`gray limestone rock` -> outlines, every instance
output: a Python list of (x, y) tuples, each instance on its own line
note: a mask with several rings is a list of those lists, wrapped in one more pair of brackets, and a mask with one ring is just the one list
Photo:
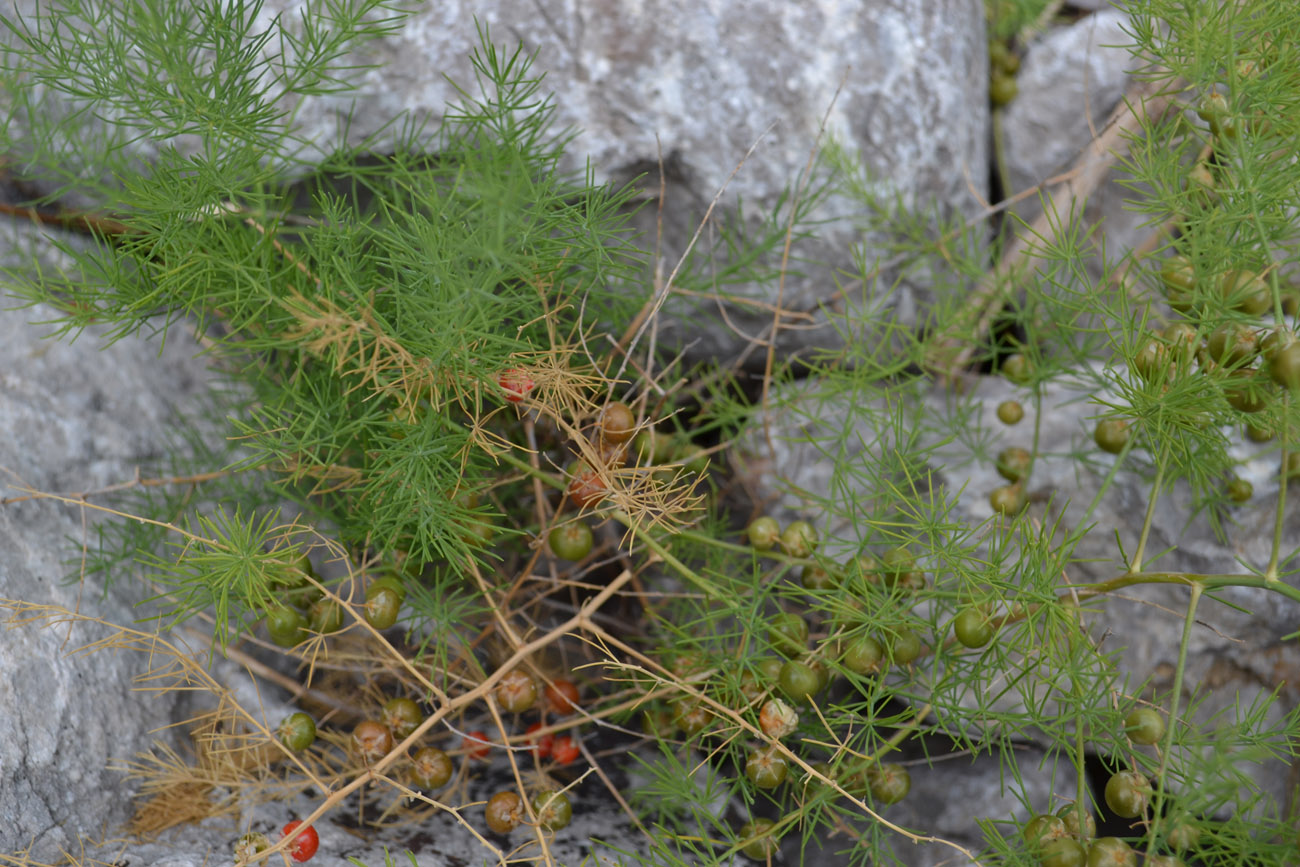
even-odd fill
[[(906, 207), (973, 214), (986, 187), (986, 66), (983, 6), (976, 0), (884, 0), (703, 4), (674, 0), (580, 2), (576, 0), (457, 2), (418, 5), (399, 33), (362, 46), (348, 61), (375, 66), (358, 75), (360, 90), (336, 96), (309, 97), (293, 109), (302, 139), (328, 153), (346, 122), (352, 143), (374, 136), (368, 147), (381, 152), (393, 140), (392, 119), (407, 112), (436, 130), (449, 102), (461, 99), (447, 79), (474, 88), (469, 54), (478, 43), (477, 27), (488, 26), (494, 42), (537, 52), (535, 72), (546, 74), (543, 89), (556, 95), (557, 123), (581, 130), (570, 150), (570, 169), (590, 163), (598, 178), (623, 183), (647, 172), (639, 227), (654, 239), (659, 155), (666, 161), (664, 275), (671, 270), (716, 192), (729, 183), (714, 221), (735, 220), (754, 233), (805, 169), (825, 119), (825, 135), (862, 160), (872, 189), (888, 203), (897, 195)], [(816, 237), (793, 250), (807, 274), (780, 287), (773, 278), (712, 287), (707, 255), (698, 267), (703, 297), (673, 297), (664, 317), (662, 341), (692, 343), (695, 357), (732, 357), (772, 323), (765, 306), (777, 301), (806, 316), (780, 336), (782, 351), (837, 342), (820, 305), (841, 310), (846, 296), (885, 294), (911, 320), (928, 299), (926, 277), (911, 276), (896, 288), (892, 272), (862, 288), (853, 274), (851, 246), (858, 243), (867, 266), (881, 256), (880, 238), (843, 223), (837, 228), (812, 226)], [(279, 21), (293, 30), (309, 5), (299, 0), (268, 0), (261, 11), (257, 30)], [(862, 213), (862, 206), (836, 197), (812, 215), (814, 219)], [(743, 301), (728, 305), (729, 326), (721, 323), (715, 291), (735, 293)], [(144, 160), (159, 142), (135, 144)], [(779, 262), (780, 244), (764, 264), (768, 271)], [(718, 240), (707, 232), (701, 242), (707, 248)], [(848, 280), (837, 279), (838, 269), (850, 269)]]
[[(136, 692), (134, 679), (146, 670), (146, 657), (109, 651), (76, 654), (76, 649), (110, 635), (109, 628), (93, 624), (20, 625), (10, 621), (11, 610), (0, 612), (5, 621), (0, 650), (0, 853), (30, 847), (33, 856), (47, 861), (62, 847), (75, 847), (79, 833), (99, 834), (129, 818), (130, 800), (103, 794), (126, 791), (120, 776), (105, 770), (110, 759), (128, 757), (151, 742), (150, 731), (171, 722), (172, 701)], [(193, 357), (198, 349), (182, 335), (174, 334), (164, 350), (157, 342), (131, 337), (101, 351), (99, 335), (89, 332), (73, 344), (43, 338), (47, 330), (28, 323), (55, 316), (48, 307), (0, 312), (0, 466), (3, 472), (0, 497), (22, 497), (26, 487), (45, 492), (85, 491), (130, 480), (140, 462), (158, 457), (163, 441), (161, 432), (174, 408), (183, 407), (205, 380), (204, 362)], [(0, 598), (61, 607), (130, 626), (141, 614), (132, 607), (144, 594), (122, 587), (105, 596), (100, 586), (69, 584), (81, 541), (93, 544), (98, 515), (71, 504), (30, 500), (0, 506)], [(0, 223), (0, 258), (13, 265), (21, 251), (36, 243), (47, 262), (67, 265), (38, 232), (24, 223)]]
[[(1099, 134), (1131, 81), (1129, 73), (1138, 63), (1126, 47), (1133, 42), (1125, 31), (1127, 15), (1118, 9), (1105, 9), (1049, 34), (1028, 46), (1017, 80), (1019, 92), (1004, 114), (1004, 151), (1013, 195), (1067, 172), (1092, 139)], [(1124, 208), (1137, 194), (1119, 183), (1123, 173), (1115, 170), (1086, 201), (1082, 216), (1085, 227), (1104, 227), (1107, 257), (1112, 263), (1138, 245), (1152, 228), (1141, 228), (1148, 215)], [(1016, 205), (1015, 214), (1029, 223), (1040, 213), (1039, 197), (1033, 195)], [(1099, 254), (1088, 262), (1094, 278), (1102, 272)]]

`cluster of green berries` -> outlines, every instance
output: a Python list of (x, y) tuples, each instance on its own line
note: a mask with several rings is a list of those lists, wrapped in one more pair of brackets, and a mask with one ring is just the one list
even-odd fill
[(988, 41), (988, 50), (990, 65), (989, 93), (991, 103), (996, 107), (1006, 106), (1018, 95), (1018, 88), (1015, 77), (1020, 67), (1020, 58), (1006, 41), (998, 39)]
[[(278, 647), (294, 648), (308, 637), (309, 631), (320, 634), (331, 634), (342, 629), (344, 612), (341, 605), (323, 594), (313, 582), (320, 582), (307, 554), (301, 553), (292, 565), (282, 573), (280, 580), (282, 591), (280, 603), (268, 609), (265, 617), (268, 636)], [(384, 630), (396, 625), (406, 596), (406, 588), (396, 576), (385, 576), (374, 580), (366, 587), (363, 611), (366, 622), (375, 629)]]

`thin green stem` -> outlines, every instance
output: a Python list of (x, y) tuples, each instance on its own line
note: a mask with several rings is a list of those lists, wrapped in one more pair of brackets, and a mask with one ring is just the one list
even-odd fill
[[(1284, 426), (1282, 433), (1282, 448), (1280, 454), (1279, 479), (1279, 489), (1275, 508), (1274, 525), (1269, 562), (1264, 573), (1265, 579), (1280, 584), (1278, 569), (1284, 527), (1290, 443), (1289, 426)], [(1282, 397), (1284, 414), (1289, 408), (1289, 393), (1284, 392)]]
[(1156, 474), (1152, 484), (1145, 515), (1137, 547), (1129, 567), (1131, 572), (1141, 572), (1146, 546), (1154, 520), (1155, 507), (1160, 495), (1169, 454), (1169, 444), (1167, 440), (1163, 447)]
[(1169, 721), (1161, 750), (1160, 763), (1157, 773), (1152, 821), (1149, 834), (1148, 860), (1153, 852), (1162, 816), (1168, 765), (1175, 740), (1183, 680), (1192, 631), (1196, 622), (1195, 615), (1203, 590), (1201, 585), (1193, 584), (1188, 604), (1174, 678), (1169, 710)]

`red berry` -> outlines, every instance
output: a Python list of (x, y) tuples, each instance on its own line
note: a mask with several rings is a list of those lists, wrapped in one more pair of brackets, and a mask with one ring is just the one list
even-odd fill
[(518, 368), (508, 368), (498, 375), (497, 382), (503, 391), (506, 400), (515, 403), (522, 401), (535, 387), (535, 380), (525, 371)]
[(580, 748), (572, 736), (564, 735), (553, 740), (551, 755), (555, 762), (560, 765), (567, 765), (579, 757), (580, 753)]
[(573, 682), (564, 678), (557, 678), (545, 688), (545, 696), (548, 707), (552, 712), (562, 716), (573, 713), (579, 705), (580, 701), (579, 690)]
[(553, 734), (548, 733), (539, 738), (531, 736), (544, 727), (541, 722), (536, 722), (529, 726), (525, 731), (526, 736), (525, 743), (535, 748), (535, 753), (540, 758), (548, 758), (551, 754), (555, 738)]
[(462, 740), (462, 746), (467, 756), (473, 759), (486, 759), (491, 749), (491, 743), (486, 734), (479, 729), (468, 733)]
[[(290, 848), (290, 855), (295, 862), (306, 862), (316, 854), (319, 844), (319, 839), (316, 829), (309, 827), (297, 833)], [(286, 824), (282, 830), (282, 835), (287, 837), (292, 835), (303, 823), (299, 820), (295, 820)]]

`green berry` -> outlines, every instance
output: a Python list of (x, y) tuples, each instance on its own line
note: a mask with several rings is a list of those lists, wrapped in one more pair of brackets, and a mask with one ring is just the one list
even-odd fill
[(923, 647), (920, 637), (914, 631), (904, 630), (894, 637), (890, 649), (891, 660), (896, 664), (908, 664), (920, 657)]
[(1029, 381), (1031, 373), (1029, 360), (1022, 354), (1014, 353), (1002, 360), (1000, 367), (1002, 375), (1011, 382), (1023, 385)]
[(1176, 297), (1181, 299), (1188, 296), (1194, 291), (1196, 284), (1195, 270), (1190, 260), (1186, 256), (1176, 255), (1162, 261), (1160, 276), (1166, 288), (1167, 296), (1172, 301)]
[(996, 107), (1002, 107), (1013, 101), (1018, 94), (1018, 86), (1014, 77), (1004, 73), (999, 70), (992, 75), (989, 87), (990, 102)]
[(1017, 424), (1023, 419), (1024, 413), (1022, 405), (1018, 401), (1008, 400), (999, 403), (996, 409), (997, 416), (1002, 423), (1009, 426)]
[(535, 705), (539, 695), (538, 683), (526, 672), (516, 669), (506, 673), (498, 683), (495, 691), (497, 702), (506, 710), (512, 713), (521, 713), (530, 709)]
[(1137, 867), (1137, 856), (1125, 841), (1115, 837), (1103, 837), (1094, 841), (1089, 848), (1087, 863), (1088, 867)]
[(454, 769), (452, 760), (443, 750), (432, 747), (424, 747), (417, 751), (412, 760), (412, 779), (418, 787), (427, 790), (432, 790), (440, 788), (448, 783), (453, 775)]
[(589, 555), (594, 545), (594, 533), (584, 521), (571, 521), (552, 528), (548, 535), (548, 543), (552, 552), (559, 558), (573, 562), (579, 561)]
[(996, 458), (996, 469), (1000, 476), (1012, 483), (1020, 482), (1029, 477), (1033, 461), (1033, 457), (1028, 450), (1017, 447), (1011, 447), (1000, 451)]
[(1250, 316), (1258, 316), (1268, 311), (1273, 305), (1272, 293), (1266, 281), (1255, 272), (1248, 270), (1227, 271), (1220, 279), (1220, 290), (1226, 300), (1238, 310)]
[(322, 598), (313, 604), (309, 611), (309, 623), (312, 630), (321, 634), (327, 634), (335, 632), (342, 628), (343, 614), (341, 606), (336, 602), (328, 598)]
[(291, 648), (300, 643), (305, 636), (304, 632), (306, 621), (302, 614), (290, 607), (284, 606), (273, 609), (267, 614), (266, 623), (269, 636), (274, 643), (281, 647)]
[(1135, 743), (1145, 745), (1155, 744), (1162, 738), (1166, 730), (1164, 719), (1157, 710), (1147, 707), (1139, 707), (1130, 712), (1124, 720), (1125, 734)]
[(1152, 337), (1143, 342), (1132, 360), (1131, 365), (1135, 372), (1144, 380), (1148, 382), (1158, 382), (1166, 379), (1170, 368), (1168, 347), (1157, 337)]
[(862, 675), (874, 674), (878, 671), (884, 655), (884, 650), (878, 641), (868, 636), (862, 636), (849, 643), (844, 653), (842, 663), (845, 668), (855, 674)]
[(779, 843), (771, 833), (775, 823), (770, 819), (760, 818), (741, 826), (738, 832), (739, 839), (742, 843), (740, 851), (750, 859), (765, 862), (775, 856), (779, 849)]
[(1102, 450), (1112, 454), (1119, 454), (1124, 448), (1130, 437), (1129, 422), (1123, 419), (1110, 418), (1099, 421), (1095, 429), (1094, 438), (1096, 443)]
[(386, 578), (371, 584), (366, 591), (365, 616), (368, 623), (376, 629), (383, 630), (392, 627), (397, 621), (404, 598), (405, 591), (396, 579)]
[(1068, 804), (1059, 809), (1056, 814), (1064, 821), (1067, 832), (1072, 836), (1087, 841), (1096, 835), (1096, 819), (1086, 808), (1081, 808), (1075, 804)]
[(838, 585), (837, 576), (829, 570), (818, 564), (812, 564), (804, 567), (801, 573), (801, 584), (806, 589), (815, 591), (832, 589)]
[(769, 638), (774, 649), (783, 656), (792, 657), (802, 655), (806, 650), (809, 631), (807, 622), (799, 615), (787, 612), (777, 615), (772, 621), (769, 630)]
[(772, 549), (781, 536), (780, 524), (773, 518), (769, 516), (762, 516), (753, 520), (747, 528), (747, 535), (750, 543), (757, 551), (767, 551)]
[(983, 647), (991, 641), (994, 633), (993, 624), (985, 611), (977, 607), (969, 607), (961, 611), (954, 620), (954, 632), (959, 642), (966, 647), (973, 649)]
[(819, 538), (816, 530), (808, 523), (804, 521), (793, 521), (781, 534), (780, 539), (783, 549), (790, 555), (797, 558), (806, 558), (811, 556), (817, 545)]
[(289, 749), (295, 752), (301, 752), (309, 748), (315, 741), (317, 733), (315, 722), (311, 716), (303, 712), (295, 712), (285, 717), (280, 724), (277, 732), (279, 740)]
[(1181, 818), (1172, 822), (1166, 830), (1166, 842), (1171, 848), (1181, 852), (1196, 847), (1199, 842), (1201, 834), (1200, 829), (1185, 818)]
[(1258, 339), (1254, 331), (1241, 323), (1227, 323), (1213, 330), (1207, 340), (1207, 349), (1210, 360), (1226, 367), (1237, 367), (1249, 363), (1258, 353)]
[(1135, 818), (1145, 812), (1151, 791), (1149, 784), (1145, 777), (1133, 771), (1122, 771), (1113, 775), (1108, 781), (1105, 788), (1105, 801), (1112, 812), (1121, 817), (1130, 819)]
[(1013, 517), (1024, 511), (1028, 504), (1028, 499), (1022, 485), (1018, 484), (999, 486), (991, 491), (989, 497), (990, 506), (993, 511), (1006, 516)]
[(745, 770), (746, 777), (758, 788), (771, 789), (778, 787), (785, 779), (788, 773), (787, 761), (774, 745), (752, 751), (747, 758)]
[(1062, 838), (1047, 842), (1041, 849), (1039, 853), (1039, 864), (1043, 867), (1082, 867), (1086, 862), (1086, 853), (1084, 847), (1074, 839)]
[(674, 722), (688, 738), (705, 730), (713, 720), (713, 714), (697, 699), (693, 697), (683, 697), (673, 702)]
[(822, 685), (822, 678), (814, 668), (805, 662), (794, 660), (789, 660), (782, 665), (779, 677), (779, 681), (782, 691), (793, 701), (800, 704), (807, 704), (820, 689)]
[(1273, 355), (1268, 364), (1270, 377), (1276, 383), (1289, 391), (1294, 392), (1300, 390), (1300, 342), (1293, 342), (1277, 350)]
[(555, 791), (544, 791), (535, 795), (532, 802), (534, 811), (537, 815), (538, 824), (551, 831), (558, 831), (568, 826), (572, 818), (572, 807), (568, 798), (564, 793)]
[(381, 716), (381, 720), (390, 730), (396, 738), (400, 740), (404, 739), (414, 732), (425, 719), (424, 713), (415, 701), (406, 697), (395, 697), (385, 702)]
[(911, 782), (909, 772), (900, 764), (873, 764), (868, 768), (867, 777), (871, 794), (875, 800), (886, 805), (891, 805), (899, 802), (909, 793)]
[(1049, 814), (1041, 814), (1032, 818), (1022, 829), (1022, 836), (1031, 851), (1038, 851), (1048, 842), (1066, 837), (1068, 833), (1065, 823), (1060, 817)]

